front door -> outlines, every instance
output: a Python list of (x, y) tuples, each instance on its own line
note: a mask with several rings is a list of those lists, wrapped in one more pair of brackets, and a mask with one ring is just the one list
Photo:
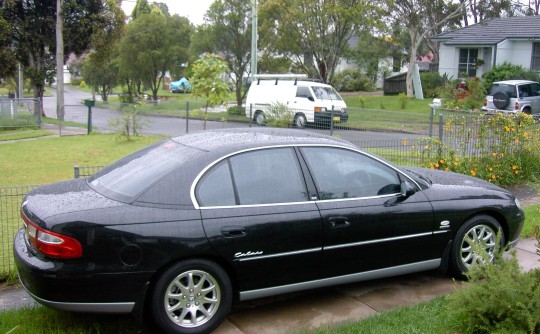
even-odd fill
[(420, 190), (408, 197), (401, 196), (400, 189), (404, 176), (392, 167), (374, 158), (354, 151), (336, 148), (325, 148), (313, 147), (301, 149), (317, 186), (319, 197), (317, 204), (321, 212), (323, 224), (323, 267), (328, 270), (322, 274), (326, 277), (338, 276), (428, 261), (439, 257), (433, 246), (433, 213), (431, 204)]

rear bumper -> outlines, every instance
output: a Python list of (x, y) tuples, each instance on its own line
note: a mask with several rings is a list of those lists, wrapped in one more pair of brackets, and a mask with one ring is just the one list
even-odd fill
[(146, 291), (145, 286), (149, 279), (149, 272), (98, 273), (93, 270), (91, 262), (84, 267), (76, 264), (71, 261), (58, 261), (47, 259), (42, 259), (30, 253), (27, 248), (23, 228), (16, 235), (14, 241), (14, 257), (20, 280), (23, 286), (33, 299), (44, 305), (56, 309), (81, 312), (106, 313), (130, 313), (133, 309), (137, 300), (140, 300), (140, 295)]

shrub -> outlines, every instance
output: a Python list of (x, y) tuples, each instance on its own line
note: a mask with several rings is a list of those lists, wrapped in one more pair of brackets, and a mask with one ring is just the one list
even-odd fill
[(493, 82), (497, 81), (517, 79), (529, 80), (536, 81), (540, 81), (540, 77), (538, 73), (526, 69), (519, 65), (513, 65), (507, 62), (493, 67), (487, 72), (482, 76), (485, 90), (488, 91), (490, 88)]
[(448, 82), (445, 86), (438, 89), (438, 95), (444, 99), (444, 107), (452, 109), (468, 110), (472, 110), (481, 108), (485, 95), (485, 91), (481, 81), (475, 76), (464, 81), (456, 80)]
[(486, 264), (477, 266), (471, 269), (467, 276), (471, 283), (470, 287), (459, 290), (448, 297), (450, 302), (448, 311), (454, 320), (456, 329), (462, 333), (540, 333), (540, 270), (538, 269), (525, 273), (521, 272), (515, 253), (511, 252), (511, 259), (503, 260), (501, 250), (495, 256), (494, 264), (485, 260)]
[(70, 84), (74, 86), (80, 86), (82, 81), (84, 80), (80, 77), (72, 77), (70, 81)]
[[(444, 124), (446, 136), (453, 138), (458, 145), (454, 147), (445, 146), (440, 141), (432, 139), (425, 147), (425, 152), (437, 152), (436, 157), (424, 156), (427, 167), (434, 169), (440, 169), (474, 176), (499, 185), (510, 185), (525, 181), (536, 181), (540, 173), (540, 130), (531, 115), (519, 113), (514, 115), (506, 115), (500, 114), (487, 118), (483, 115), (475, 114), (470, 114), (466, 116), (455, 116), (448, 119)], [(470, 156), (471, 150), (476, 153)]]
[(341, 92), (369, 91), (373, 91), (375, 89), (375, 85), (373, 81), (362, 75), (358, 69), (348, 69), (336, 74), (332, 82), (335, 89)]
[(292, 124), (294, 115), (291, 109), (284, 103), (276, 102), (271, 105), (265, 113), (266, 124), (273, 127), (278, 127), (287, 128)]
[(85, 81), (83, 80), (82, 80), (79, 85), (81, 88), (85, 88), (87, 86)]
[(232, 106), (227, 109), (227, 114), (230, 115), (235, 115), (244, 116), (245, 114), (245, 108), (240, 106)]
[(421, 72), (420, 75), (422, 86), (423, 93), (424, 97), (428, 97), (431, 98), (435, 97), (439, 97), (439, 90), (443, 87), (448, 83), (448, 78), (446, 74), (442, 76), (437, 72)]
[(407, 95), (403, 93), (399, 93), (399, 99), (400, 109), (404, 110), (405, 109), (406, 109), (408, 103), (408, 99)]
[(118, 137), (121, 139), (125, 139), (130, 142), (134, 137), (138, 137), (147, 124), (140, 116), (137, 109), (135, 104), (131, 104), (126, 106), (125, 106), (121, 117), (110, 121), (109, 124), (119, 132)]

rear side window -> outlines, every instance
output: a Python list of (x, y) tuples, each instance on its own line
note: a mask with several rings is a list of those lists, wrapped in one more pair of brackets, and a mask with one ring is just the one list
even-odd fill
[(242, 153), (229, 158), (207, 172), (200, 181), (196, 192), (197, 199), (201, 207), (268, 204), (298, 202), (308, 201), (305, 183), (301, 173), (295, 153), (292, 148), (274, 148)]
[(517, 98), (516, 87), (515, 85), (499, 84), (493, 84), (490, 90), (490, 91), (489, 95), (493, 96), (495, 94), (499, 92), (501, 92), (505, 93), (511, 98)]

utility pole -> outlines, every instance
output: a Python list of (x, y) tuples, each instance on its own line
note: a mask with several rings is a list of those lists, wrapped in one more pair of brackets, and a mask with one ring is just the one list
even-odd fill
[(258, 38), (257, 27), (257, 0), (252, 0), (252, 29), (251, 52), (251, 80), (253, 81), (255, 80), (255, 76), (257, 73), (257, 42)]
[(64, 63), (64, 54), (63, 31), (63, 14), (62, 10), (63, 4), (63, 0), (57, 0), (56, 30), (56, 63), (57, 97), (57, 118), (60, 120), (64, 120), (64, 75), (63, 71)]

